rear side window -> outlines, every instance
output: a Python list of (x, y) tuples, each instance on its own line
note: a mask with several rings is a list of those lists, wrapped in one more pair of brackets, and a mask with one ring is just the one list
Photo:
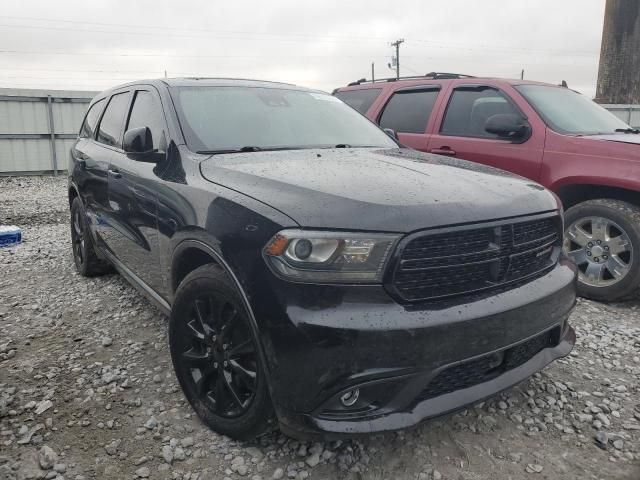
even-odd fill
[(104, 105), (104, 99), (101, 99), (93, 104), (89, 109), (85, 117), (85, 119), (81, 127), (79, 135), (82, 138), (92, 138), (94, 135), (96, 126), (101, 112)]
[(162, 111), (158, 101), (150, 91), (142, 90), (138, 90), (136, 94), (127, 126), (127, 130), (141, 127), (148, 127), (152, 134), (153, 146), (154, 150), (165, 151), (164, 132), (164, 123)]
[(121, 134), (127, 111), (129, 96), (128, 91), (114, 95), (109, 102), (100, 124), (98, 132), (97, 141), (107, 145), (121, 147)]
[(397, 132), (410, 133), (425, 133), (426, 127), (439, 93), (439, 89), (430, 89), (426, 90), (397, 91), (391, 98), (384, 109), (379, 121), (381, 128), (390, 128)]
[(364, 115), (368, 110), (380, 94), (381, 89), (377, 88), (367, 89), (336, 92), (334, 95), (341, 100), (356, 110)]
[(485, 131), (485, 125), (488, 118), (497, 114), (513, 114), (520, 115), (520, 113), (499, 90), (487, 87), (479, 87), (468, 88), (462, 87), (454, 91), (447, 108), (441, 130), (441, 134), (455, 136), (478, 137), (496, 138), (498, 137)]

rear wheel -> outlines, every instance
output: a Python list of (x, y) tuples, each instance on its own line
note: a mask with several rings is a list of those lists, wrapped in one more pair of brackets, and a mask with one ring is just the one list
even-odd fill
[(86, 221), (85, 211), (80, 198), (76, 197), (73, 201), (71, 207), (71, 233), (73, 256), (76, 269), (81, 275), (89, 277), (99, 275), (110, 271), (111, 267), (107, 262), (99, 258), (96, 253), (92, 238), (87, 226)]
[(640, 207), (622, 201), (609, 199), (598, 199), (581, 203), (567, 210), (565, 217), (565, 232), (564, 249), (566, 254), (578, 265), (579, 271), (578, 293), (584, 297), (608, 301), (617, 300), (634, 292), (640, 286)]
[(172, 359), (177, 377), (187, 399), (201, 419), (213, 430), (239, 440), (248, 440), (266, 431), (273, 417), (272, 409), (263, 366), (258, 350), (258, 346), (241, 299), (225, 273), (216, 265), (211, 264), (200, 267), (188, 275), (178, 288), (170, 319), (169, 336)]

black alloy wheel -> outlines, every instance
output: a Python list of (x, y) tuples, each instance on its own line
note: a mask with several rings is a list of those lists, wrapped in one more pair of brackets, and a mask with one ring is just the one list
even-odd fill
[(170, 319), (170, 348), (175, 371), (185, 395), (201, 419), (212, 429), (236, 439), (250, 439), (265, 431), (273, 416), (263, 368), (256, 340), (240, 298), (222, 270), (215, 265), (206, 265), (191, 272), (179, 286)]
[(212, 411), (223, 418), (235, 418), (245, 413), (255, 396), (257, 384), (257, 352), (250, 332), (240, 319), (236, 307), (226, 299), (220, 299), (206, 293), (191, 302), (189, 319), (180, 325), (179, 333), (182, 345), (181, 360), (189, 370), (195, 391), (201, 401), (206, 402)]
[(85, 215), (85, 211), (80, 198), (76, 197), (71, 204), (71, 213), (70, 220), (72, 249), (75, 267), (79, 274), (89, 277), (99, 275), (111, 271), (111, 266), (104, 260), (100, 259), (96, 253), (95, 248), (88, 229)]

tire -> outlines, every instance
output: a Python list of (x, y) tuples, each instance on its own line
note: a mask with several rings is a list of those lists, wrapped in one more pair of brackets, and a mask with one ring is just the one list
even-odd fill
[(208, 264), (198, 268), (186, 276), (177, 289), (169, 321), (169, 343), (174, 370), (185, 396), (202, 421), (212, 430), (238, 440), (250, 440), (267, 431), (273, 422), (274, 415), (258, 341), (252, 329), (241, 297), (225, 272), (218, 265)]
[(72, 245), (73, 256), (76, 269), (79, 274), (86, 277), (91, 277), (101, 275), (109, 272), (113, 269), (108, 262), (99, 258), (96, 252), (93, 240), (87, 226), (85, 210), (79, 197), (77, 197), (72, 201), (70, 221)]
[(564, 251), (579, 267), (578, 294), (587, 298), (603, 301), (612, 301), (621, 299), (635, 292), (640, 285), (640, 207), (623, 201), (610, 199), (599, 199), (582, 202), (568, 209), (565, 214), (565, 234)]

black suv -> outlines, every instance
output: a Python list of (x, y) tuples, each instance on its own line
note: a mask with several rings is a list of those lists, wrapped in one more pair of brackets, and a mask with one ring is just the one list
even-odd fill
[(406, 149), (354, 110), (328, 94), (280, 83), (218, 79), (179, 79), (135, 82), (101, 93), (92, 102), (70, 155), (69, 184), (73, 254), (79, 273), (93, 276), (113, 266), (169, 315), (169, 342), (175, 371), (186, 397), (203, 421), (214, 430), (238, 439), (252, 438), (278, 422), (283, 431), (299, 437), (332, 436), (397, 429), (457, 409), (514, 385), (570, 351), (576, 336), (566, 320), (575, 302), (576, 267), (562, 256), (562, 217), (558, 199), (538, 184), (489, 167)]

